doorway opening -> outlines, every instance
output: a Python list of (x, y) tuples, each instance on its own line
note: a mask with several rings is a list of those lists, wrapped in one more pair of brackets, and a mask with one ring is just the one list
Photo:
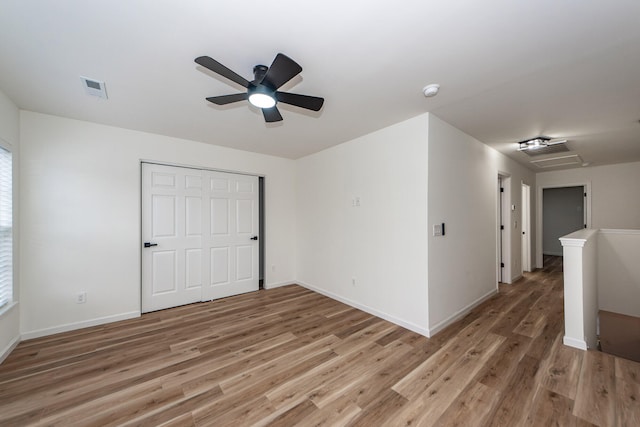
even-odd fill
[(545, 260), (555, 256), (563, 256), (563, 251), (559, 238), (583, 228), (591, 228), (590, 183), (579, 183), (577, 184), (545, 186), (538, 187), (537, 202), (536, 253), (536, 267), (541, 268), (545, 267)]

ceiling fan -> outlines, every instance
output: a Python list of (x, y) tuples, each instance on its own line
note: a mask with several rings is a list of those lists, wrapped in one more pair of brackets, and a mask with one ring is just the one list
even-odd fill
[(262, 65), (256, 65), (253, 70), (254, 74), (254, 81), (249, 81), (215, 60), (207, 56), (202, 56), (195, 59), (196, 63), (246, 88), (248, 92), (227, 95), (208, 97), (207, 100), (217, 105), (224, 105), (245, 100), (262, 110), (266, 122), (277, 122), (283, 119), (276, 105), (279, 102), (288, 104), (315, 111), (319, 111), (322, 107), (324, 100), (323, 98), (278, 91), (278, 89), (302, 71), (302, 67), (284, 54), (278, 53), (270, 67)]

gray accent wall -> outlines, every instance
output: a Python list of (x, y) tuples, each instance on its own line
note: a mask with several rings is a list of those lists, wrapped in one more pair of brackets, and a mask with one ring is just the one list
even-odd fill
[(559, 238), (577, 230), (584, 228), (584, 186), (578, 186), (575, 187), (547, 188), (543, 190), (543, 254), (548, 255), (556, 255), (561, 256), (563, 252)]

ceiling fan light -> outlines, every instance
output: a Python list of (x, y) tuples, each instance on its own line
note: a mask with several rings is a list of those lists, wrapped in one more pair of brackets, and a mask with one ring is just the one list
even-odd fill
[(276, 104), (276, 100), (272, 97), (266, 94), (262, 93), (254, 93), (249, 96), (248, 100), (251, 104), (259, 108), (273, 108)]

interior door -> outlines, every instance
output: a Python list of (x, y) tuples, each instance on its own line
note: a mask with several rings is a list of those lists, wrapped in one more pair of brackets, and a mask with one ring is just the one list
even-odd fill
[(142, 259), (142, 311), (147, 312), (201, 301), (202, 297), (203, 270), (202, 203), (202, 170), (143, 163), (142, 168), (142, 236), (143, 240)]
[(530, 249), (531, 245), (530, 236), (530, 216), (531, 212), (530, 207), (530, 187), (526, 184), (522, 183), (522, 195), (521, 193), (522, 200), (521, 204), (522, 208), (521, 227), (522, 227), (521, 254), (522, 264), (521, 262), (523, 272), (531, 272), (531, 258)]
[(497, 262), (497, 274), (498, 282), (503, 282), (503, 272), (504, 268), (503, 255), (504, 234), (503, 215), (503, 196), (504, 190), (503, 186), (502, 177), (498, 176), (498, 220), (497, 227), (498, 225), (497, 253), (498, 257)]
[(259, 277), (258, 238), (259, 234), (258, 177), (220, 172), (204, 171), (205, 181), (205, 216), (207, 222), (204, 245), (209, 257), (210, 272), (203, 288), (203, 299), (208, 300), (259, 290)]
[(146, 312), (258, 290), (259, 286), (259, 198), (258, 177), (252, 176), (154, 164), (142, 163), (142, 311)]

